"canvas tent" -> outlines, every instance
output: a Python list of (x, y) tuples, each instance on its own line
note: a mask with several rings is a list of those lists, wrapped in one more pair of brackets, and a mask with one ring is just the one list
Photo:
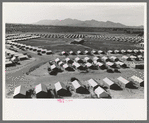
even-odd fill
[(55, 60), (56, 63), (60, 62), (60, 60), (61, 59), (57, 58)]
[(5, 66), (8, 67), (16, 65), (11, 61), (5, 61)]
[(92, 59), (91, 59), (88, 57), (84, 57), (84, 61), (87, 62), (92, 63), (93, 62)]
[(16, 87), (14, 91), (13, 98), (26, 98), (26, 88), (24, 86), (20, 85), (21, 86)]
[(39, 98), (46, 98), (47, 96), (47, 89), (46, 85), (45, 85), (41, 83), (37, 85), (36, 84), (35, 89), (36, 97)]
[(122, 56), (123, 61), (124, 60), (131, 61), (132, 59), (130, 57), (126, 56)]
[(56, 65), (54, 64), (50, 66), (51, 70), (54, 71), (58, 71), (58, 69)]
[(131, 85), (132, 87), (132, 83), (124, 78), (120, 76), (120, 77), (117, 78), (119, 82), (118, 82), (122, 88), (127, 88), (128, 86), (128, 89)]
[(107, 62), (111, 60), (106, 56), (104, 56), (100, 59), (104, 62)]
[(102, 88), (99, 86), (94, 90), (94, 91), (98, 98), (104, 98), (109, 97), (108, 93)]
[(119, 60), (117, 57), (113, 56), (112, 57), (111, 55), (110, 60), (114, 62)]
[(106, 78), (103, 79), (104, 84), (108, 87), (108, 88), (113, 89), (117, 88), (117, 86), (113, 81), (106, 77)]
[(60, 82), (58, 82), (54, 84), (57, 95), (62, 96), (66, 96), (67, 92), (67, 89), (64, 83)]
[(69, 55), (64, 51), (62, 51), (61, 54), (64, 55)]
[(68, 71), (73, 71), (74, 69), (67, 64), (65, 64), (64, 63), (63, 68)]
[(111, 50), (108, 50), (107, 53), (115, 53)]
[(121, 50), (121, 53), (126, 53), (126, 50)]
[(78, 57), (77, 58), (76, 56), (75, 61), (79, 63), (83, 63), (83, 60)]
[(86, 65), (85, 66), (88, 68), (93, 69), (95, 66), (92, 64), (88, 62), (84, 64)]
[(131, 77), (131, 81), (132, 79), (134, 83), (135, 82), (137, 85), (141, 86), (144, 86), (144, 80), (143, 80), (140, 78), (134, 75)]
[(127, 66), (125, 63), (118, 61), (114, 63), (118, 65), (121, 67), (126, 68)]
[(47, 50), (46, 53), (48, 55), (52, 54), (52, 51), (51, 50)]
[(98, 54), (98, 52), (94, 50), (92, 50), (91, 53), (94, 54)]
[(79, 64), (80, 63), (74, 62), (73, 65), (73, 67), (79, 70), (86, 70), (86, 68)]
[(71, 82), (74, 89), (76, 93), (78, 93), (83, 94), (85, 91), (85, 89), (80, 81), (74, 80), (75, 81)]
[(74, 51), (70, 51), (69, 54), (71, 55), (75, 55)]
[(94, 61), (94, 65), (95, 63), (99, 68), (104, 69), (107, 67), (101, 62), (98, 62)]
[(65, 58), (66, 63), (70, 64), (74, 63), (72, 62), (74, 61), (69, 58)]
[(97, 82), (93, 79), (92, 78), (88, 80), (88, 82), (89, 86), (93, 88), (94, 91), (98, 86), (99, 86)]
[(58, 64), (58, 65), (62, 67), (64, 64), (61, 60)]
[(89, 55), (90, 53), (87, 49), (86, 51), (85, 49), (84, 54)]
[(83, 54), (82, 51), (78, 50), (77, 53), (78, 55), (82, 55)]
[(112, 62), (106, 62), (106, 65), (110, 67), (115, 68), (117, 66)]

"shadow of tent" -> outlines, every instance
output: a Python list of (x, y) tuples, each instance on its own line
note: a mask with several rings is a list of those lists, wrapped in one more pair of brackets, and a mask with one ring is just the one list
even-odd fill
[(32, 98), (33, 93), (34, 95), (34, 90), (32, 89), (28, 89), (30, 90), (26, 91), (26, 98)]
[(133, 89), (138, 89), (138, 87), (136, 87), (134, 83), (130, 81), (127, 85), (126, 83), (126, 88)]
[(114, 73), (113, 69), (107, 69), (107, 72), (110, 73)]
[(80, 87), (76, 89), (76, 93), (83, 94), (89, 94), (90, 93), (87, 89), (83, 87)]
[(36, 94), (36, 98), (48, 98), (48, 94), (45, 92), (42, 91)]
[(94, 70), (98, 70), (98, 67), (96, 66), (91, 66), (90, 69)]
[(142, 87), (144, 87), (144, 81), (139, 85)]
[(64, 89), (59, 89), (61, 90), (57, 91), (57, 95), (60, 96), (71, 96), (71, 93), (68, 88), (67, 90)]
[(113, 90), (123, 90), (121, 87), (116, 84), (114, 84), (110, 86), (110, 89)]
[(71, 71), (75, 71), (73, 68), (69, 67), (64, 70)]
[(50, 71), (49, 74), (52, 75), (57, 75), (58, 73), (58, 71)]
[(47, 90), (47, 98), (54, 98), (54, 96), (51, 91), (52, 90)]
[(109, 95), (107, 97), (103, 97), (100, 99), (109, 99), (113, 98)]
[(114, 69), (114, 72), (119, 73), (121, 73), (118, 69)]

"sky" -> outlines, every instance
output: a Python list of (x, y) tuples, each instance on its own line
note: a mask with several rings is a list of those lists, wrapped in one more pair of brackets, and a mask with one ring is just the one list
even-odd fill
[(6, 2), (8, 3), (3, 3), (3, 18), (5, 23), (18, 23), (31, 24), (37, 22), (41, 20), (54, 20), (56, 19), (63, 20), (67, 18), (82, 20), (91, 20), (93, 19), (99, 21), (110, 21), (118, 23), (121, 23), (128, 26), (137, 26), (144, 25), (144, 15), (145, 11), (144, 7), (144, 3), (49, 3), (39, 3), (33, 2), (28, 3), (22, 2), (18, 3), (12, 2), (14, 3), (10, 3)]

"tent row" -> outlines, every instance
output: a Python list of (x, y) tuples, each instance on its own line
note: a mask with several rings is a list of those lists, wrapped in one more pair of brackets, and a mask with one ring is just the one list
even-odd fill
[(86, 55), (95, 54), (93, 55), (100, 54), (107, 54), (105, 53), (112, 54), (140, 54), (145, 52), (143, 51), (145, 50), (141, 49), (136, 50), (138, 49), (130, 50), (131, 49), (126, 50), (122, 49), (123, 50), (109, 50), (106, 52), (105, 52), (101, 50), (95, 51), (97, 50), (87, 51), (89, 50), (81, 51), (79, 50), (75, 52), (73, 51), (65, 52), (67, 51), (63, 51), (62, 50), (61, 55)]
[(22, 35), (11, 36), (4, 38), (8, 41), (7, 42), (11, 41), (15, 42), (16, 41), (21, 41), (25, 40), (32, 39), (40, 38), (40, 36), (33, 35), (29, 35), (21, 34)]
[(20, 61), (29, 59), (29, 57), (28, 56), (21, 53), (15, 52), (11, 50), (7, 49), (5, 49), (5, 66), (7, 67), (14, 66)]
[(129, 50), (131, 49), (126, 50), (122, 49), (123, 50), (108, 50), (107, 53), (114, 54), (120, 54), (120, 53), (124, 54), (128, 53), (126, 54), (134, 53), (139, 54), (140, 53), (144, 53), (144, 50), (143, 49), (139, 49)]
[(33, 34), (35, 35), (47, 38), (90, 38), (95, 39), (110, 40), (117, 41), (130, 42), (134, 42), (139, 43), (144, 41), (144, 38), (141, 36), (134, 36), (136, 37), (132, 36), (134, 37), (130, 36), (121, 36), (123, 35), (119, 36), (114, 36), (106, 34), (108, 35), (96, 35), (82, 34), (65, 34), (57, 33), (51, 34), (53, 33), (48, 34), (44, 33), (46, 34), (41, 33), (39, 34), (38, 32), (37, 34)]
[[(54, 85), (54, 89), (56, 96), (56, 97), (67, 96), (71, 96), (70, 88), (71, 90), (72, 88), (74, 92), (75, 90), (75, 93), (84, 94), (90, 94), (85, 92), (89, 92), (89, 89), (88, 90), (84, 84), (83, 84), (78, 80), (73, 80), (70, 85), (70, 86), (65, 85), (63, 82), (56, 82)], [(117, 83), (106, 77), (102, 80), (105, 86), (109, 89), (116, 89), (120, 86), (122, 89), (127, 88), (131, 88), (131, 87), (133, 83), (137, 85), (138, 87), (143, 86), (144, 86), (144, 80), (134, 75), (130, 77), (130, 80), (128, 80), (122, 77), (121, 76), (117, 78), (118, 82)], [(94, 92), (98, 98), (108, 98), (110, 96), (106, 90), (100, 85), (100, 82), (98, 82), (95, 80), (91, 78), (92, 79), (87, 80), (87, 83), (89, 87), (90, 88), (93, 89)], [(52, 98), (54, 97), (51, 91), (49, 91), (46, 85), (41, 83), (37, 85), (36, 85), (34, 89), (36, 97), (37, 98), (48, 98), (46, 97)], [(21, 86), (17, 86), (14, 90), (13, 98), (27, 98), (27, 90), (24, 86), (20, 85)]]
[(83, 34), (48, 34), (44, 33), (46, 34), (35, 34), (38, 36), (46, 38), (85, 38), (85, 35)]
[(42, 55), (43, 54), (47, 54), (48, 55), (52, 54), (52, 51), (50, 50), (45, 49), (33, 46), (23, 44), (15, 42), (11, 42), (7, 43), (13, 46), (15, 46), (20, 49), (24, 50), (28, 50), (36, 52), (38, 54)]
[(95, 39), (109, 40), (116, 41), (126, 42), (139, 43), (144, 41), (143, 37), (139, 36), (135, 37), (130, 37), (126, 36), (128, 37), (124, 36), (118, 36), (104, 35), (88, 35), (85, 37)]

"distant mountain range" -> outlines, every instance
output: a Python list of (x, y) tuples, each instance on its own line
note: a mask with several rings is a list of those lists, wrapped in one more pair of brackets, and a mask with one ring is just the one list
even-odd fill
[(106, 22), (94, 20), (93, 19), (91, 20), (81, 21), (81, 20), (66, 18), (68, 19), (61, 20), (55, 19), (57, 20), (41, 20), (33, 24), (40, 25), (48, 25), (63, 26), (70, 26), (85, 27), (109, 27), (124, 28), (130, 27), (139, 28), (143, 28), (143, 25), (137, 26), (127, 26), (123, 24), (119, 23), (115, 23), (110, 21), (106, 21)]

